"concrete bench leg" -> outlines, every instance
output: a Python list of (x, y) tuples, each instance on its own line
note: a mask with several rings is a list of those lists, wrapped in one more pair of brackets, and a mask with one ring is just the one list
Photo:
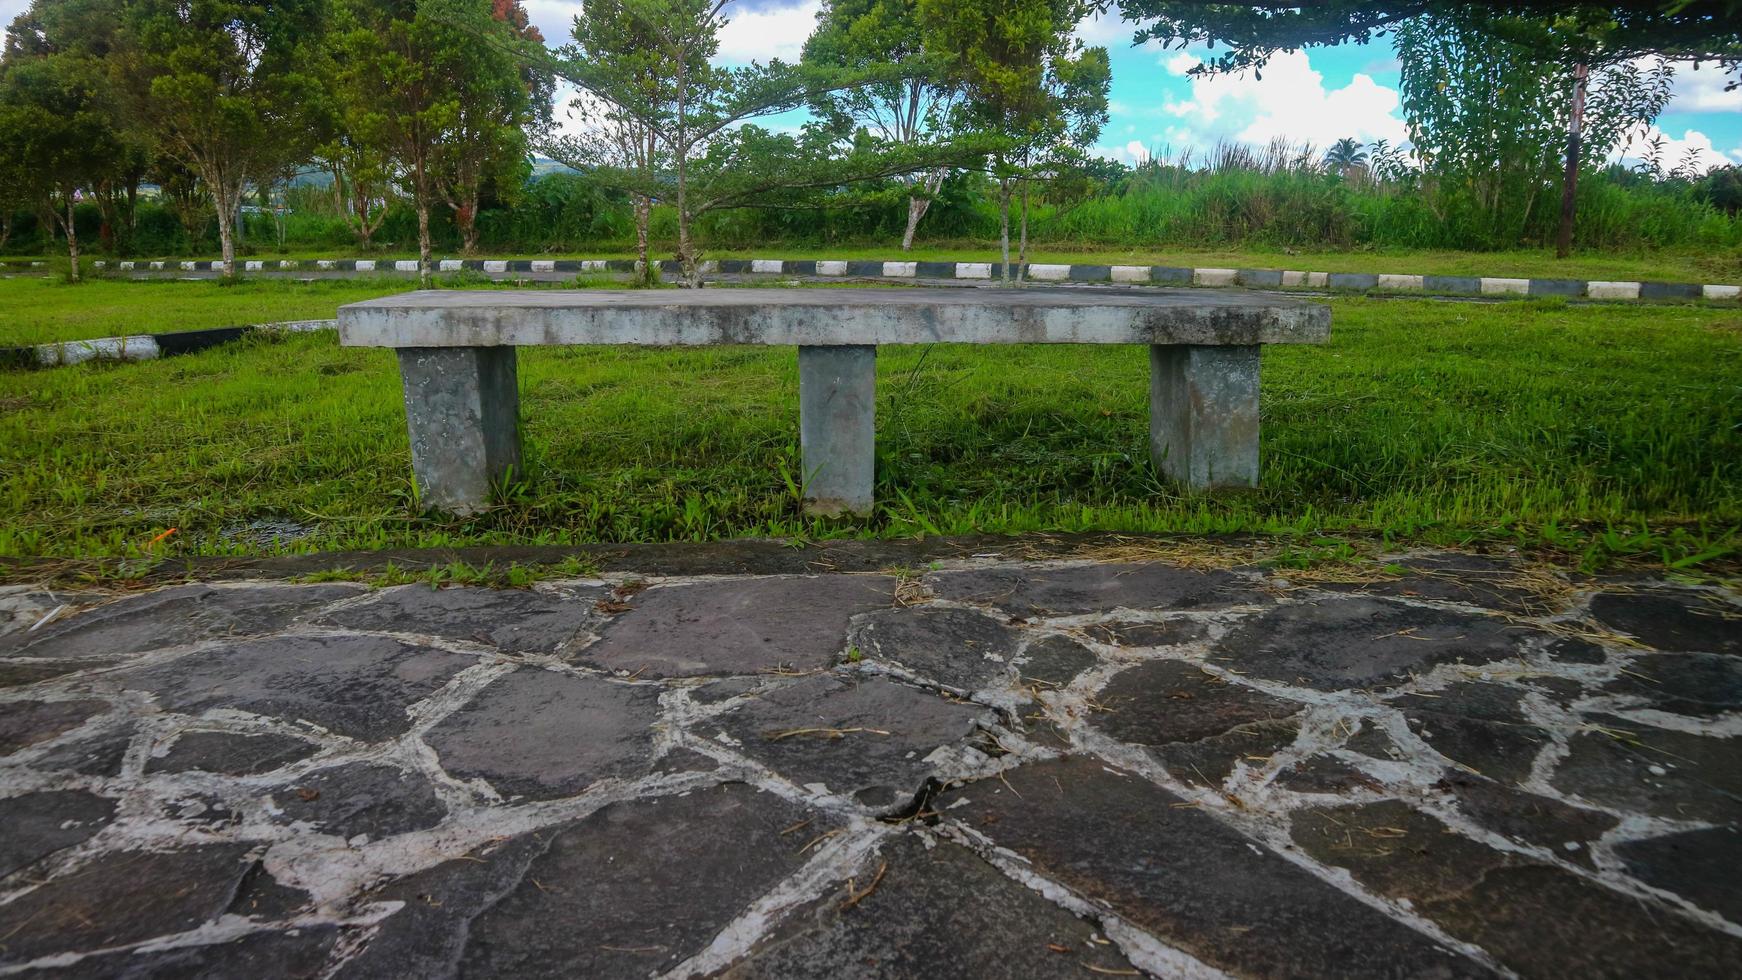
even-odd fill
[(1260, 348), (1256, 346), (1212, 346), (1152, 345), (1150, 445), (1152, 460), (1159, 471), (1193, 489), (1224, 487), (1254, 487), (1258, 485), (1260, 428), (1259, 411)]
[(493, 489), (520, 468), (516, 350), (512, 347), (398, 348), (414, 473), (422, 504), (428, 508), (464, 515), (478, 512), (489, 505)]
[(801, 346), (798, 350), (800, 385), (800, 422), (806, 512), (826, 516), (870, 513), (873, 507), (874, 463), (875, 346), (856, 345), (848, 346)]

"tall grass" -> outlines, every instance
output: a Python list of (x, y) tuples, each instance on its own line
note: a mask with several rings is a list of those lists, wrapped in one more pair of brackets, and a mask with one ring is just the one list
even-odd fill
[[(1031, 222), (1033, 239), (1040, 244), (1147, 249), (1191, 247), (1232, 248), (1505, 250), (1553, 241), (1559, 184), (1543, 184), (1519, 214), (1511, 204), (1499, 215), (1471, 189), (1392, 167), (1379, 178), (1366, 167), (1330, 168), (1313, 146), (1277, 141), (1260, 148), (1225, 142), (1203, 153), (1161, 154), (1131, 169), (1109, 166), (1090, 178), (1070, 181), (1068, 187), (1037, 188)], [(1655, 177), (1613, 168), (1582, 178), (1575, 240), (1585, 252), (1666, 249), (1742, 250), (1742, 214), (1715, 206), (1712, 188), (1732, 176), (1721, 171), (1705, 178)], [(553, 173), (532, 180), (508, 201), (498, 200), (480, 213), (481, 245), (485, 251), (516, 253), (629, 249), (634, 235), (628, 200), (572, 173)], [(898, 241), (907, 213), (902, 188), (892, 182), (878, 193), (818, 194), (807, 207), (724, 211), (706, 215), (699, 227), (710, 247), (730, 249), (882, 243)], [(297, 188), (281, 245), (276, 224), (264, 214), (249, 219), (243, 253), (355, 249), (355, 240), (329, 194), (317, 188)], [(922, 242), (990, 242), (998, 237), (997, 191), (983, 174), (961, 171), (948, 179), (919, 229)], [(127, 251), (138, 256), (208, 253), (216, 247), (216, 226), (193, 236), (165, 209), (146, 203)], [(396, 201), (373, 242), (380, 249), (405, 251), (416, 246), (416, 219), (409, 205)], [(28, 213), (16, 217), (9, 252), (56, 252)], [(662, 251), (676, 243), (676, 215), (663, 204), (654, 210), (652, 233)], [(444, 208), (433, 212), (437, 248), (451, 252), (459, 238)], [(100, 240), (100, 219), (94, 206), (79, 210), (78, 227), (88, 249)]]

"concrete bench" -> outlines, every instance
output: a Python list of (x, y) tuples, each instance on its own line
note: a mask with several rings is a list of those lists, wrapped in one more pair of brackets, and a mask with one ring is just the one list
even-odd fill
[(1076, 289), (930, 289), (787, 288), (629, 291), (420, 291), (346, 305), (337, 312), (342, 345), (397, 348), (402, 375), (415, 478), (426, 506), (463, 514), (487, 507), (493, 486), (520, 467), (516, 347), (538, 345), (783, 345), (798, 346), (800, 425), (807, 509), (818, 514), (867, 513), (873, 507), (875, 354), (877, 345), (947, 343), (992, 344), (1141, 344), (1151, 346), (1150, 450), (1158, 470), (1194, 489), (1256, 485), (1259, 473), (1259, 381), (1261, 344), (1322, 342), (1329, 337), (1329, 308), (1290, 299), (1227, 290), (1095, 291)]

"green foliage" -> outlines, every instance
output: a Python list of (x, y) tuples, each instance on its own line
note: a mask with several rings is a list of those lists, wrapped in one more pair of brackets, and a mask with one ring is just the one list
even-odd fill
[(326, 102), (312, 70), (326, 6), (322, 0), (130, 0), (124, 10), (118, 53), (107, 61), (124, 94), (129, 119), (160, 153), (197, 178), (214, 205), (225, 263), (233, 276), (235, 251), (231, 228), (247, 184), (267, 182), (309, 155), (325, 122)]
[[(1230, 4), (1205, 0), (1117, 0), (1125, 19), (1141, 24), (1135, 40), (1158, 42), (1164, 46), (1223, 45), (1222, 51), (1193, 73), (1258, 70), (1276, 53), (1313, 45), (1367, 44), (1420, 17), (1459, 19), (1499, 40), (1528, 45), (1535, 58), (1570, 65), (1578, 62), (1617, 63), (1650, 53), (1718, 62), (1725, 70), (1742, 73), (1742, 4), (1735, 0), (1639, 0), (1607, 4), (1540, 0), (1511, 0), (1502, 4), (1455, 0), (1337, 0), (1294, 6), (1271, 3)], [(1558, 28), (1551, 33), (1537, 29), (1545, 23)]]

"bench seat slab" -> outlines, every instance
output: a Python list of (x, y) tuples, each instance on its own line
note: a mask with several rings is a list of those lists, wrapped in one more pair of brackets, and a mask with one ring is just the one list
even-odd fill
[(513, 347), (399, 348), (398, 352), (414, 473), (422, 506), (461, 515), (475, 514), (489, 506), (493, 491), (521, 470), (518, 418), (517, 358)]
[(1195, 490), (1228, 487), (1254, 487), (1258, 485), (1260, 424), (1259, 413), (1260, 346), (1209, 346), (1157, 345), (1151, 346), (1151, 393), (1150, 452), (1157, 471)]
[(804, 501), (807, 512), (820, 515), (867, 514), (872, 512), (875, 458), (874, 431), (876, 347), (871, 345), (803, 346), (798, 347), (801, 446), (804, 474)]

